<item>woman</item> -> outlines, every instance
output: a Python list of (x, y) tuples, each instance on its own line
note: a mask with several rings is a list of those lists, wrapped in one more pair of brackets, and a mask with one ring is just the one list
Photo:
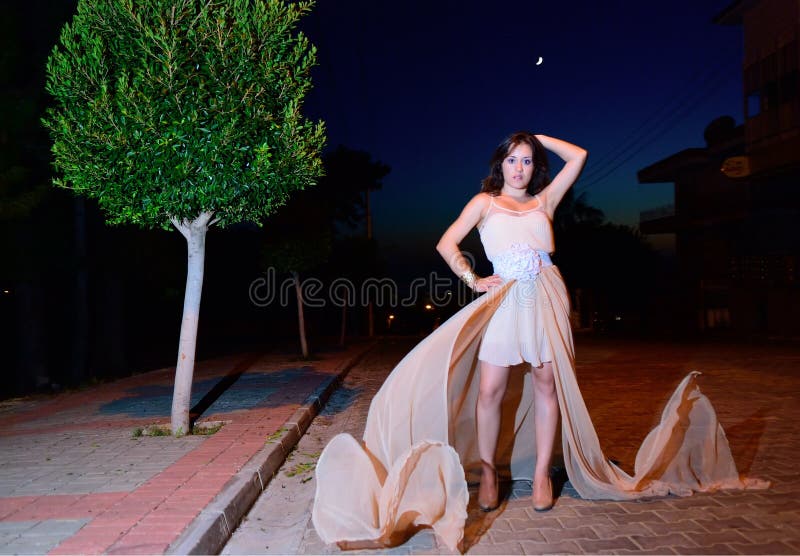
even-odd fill
[[(576, 180), (586, 160), (586, 151), (570, 143), (542, 135), (519, 132), (510, 136), (498, 146), (492, 158), (490, 175), (484, 180), (482, 192), (473, 198), (439, 241), (437, 249), (457, 275), (476, 291), (483, 292), (502, 284), (508, 279), (518, 279), (518, 289), (512, 299), (527, 297), (524, 290), (532, 287), (525, 282), (537, 279), (535, 274), (513, 276), (513, 270), (505, 268), (506, 276), (495, 274), (486, 278), (476, 278), (457, 246), (474, 226), (479, 226), (487, 255), (493, 263), (507, 253), (514, 257), (505, 266), (517, 264), (527, 258), (544, 260), (549, 272), (558, 272), (549, 262), (549, 253), (554, 250), (551, 223), (555, 209), (563, 196)], [(497, 311), (488, 326), (479, 355), (480, 365), (480, 388), (477, 407), (477, 432), (482, 471), (478, 502), (483, 511), (491, 511), (498, 506), (497, 474), (494, 463), (500, 424), (500, 412), (511, 365), (527, 362), (533, 366), (536, 445), (537, 459), (533, 480), (534, 510), (545, 511), (552, 507), (553, 501), (549, 470), (558, 419), (558, 407), (552, 365), (546, 353), (536, 352), (543, 342), (546, 330), (533, 331), (533, 307)], [(548, 167), (545, 147), (564, 159), (565, 166), (548, 186)], [(529, 247), (509, 253), (520, 242)], [(519, 317), (530, 321), (520, 326)], [(531, 335), (540, 338), (535, 346)], [(509, 216), (510, 220), (496, 217)]]
[[(462, 540), (469, 496), (466, 476), (480, 478), (478, 504), (487, 512), (499, 506), (497, 460), (512, 478), (533, 479), (533, 508), (542, 511), (553, 506), (549, 471), (557, 422), (561, 416), (561, 446), (569, 481), (582, 498), (624, 500), (727, 488), (765, 487), (765, 483), (740, 478), (723, 431), (711, 404), (695, 385), (695, 371), (685, 377), (667, 403), (659, 423), (645, 439), (636, 456), (633, 476), (605, 458), (576, 380), (567, 290), (548, 254), (554, 250), (551, 221), (557, 204), (578, 176), (587, 156), (585, 150), (555, 138), (523, 132), (511, 135), (498, 147), (482, 192), (472, 199), (436, 246), (453, 271), (474, 290), (485, 293), (447, 320), (402, 359), (372, 399), (362, 443), (343, 433), (331, 439), (318, 460), (313, 523), (322, 540), (344, 548), (397, 545), (421, 526), (430, 526), (454, 550)], [(485, 278), (476, 277), (457, 248), (460, 241), (476, 225), (495, 274)], [(545, 147), (563, 158), (566, 165), (548, 185)], [(525, 380), (509, 368), (522, 362), (531, 365), (533, 380)]]

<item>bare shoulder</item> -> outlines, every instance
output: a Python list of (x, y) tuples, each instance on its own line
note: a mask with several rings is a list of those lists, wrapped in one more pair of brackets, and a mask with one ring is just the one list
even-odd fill
[(482, 215), (487, 211), (491, 203), (491, 195), (485, 192), (481, 192), (474, 196), (466, 205), (465, 210), (477, 211)]
[(485, 193), (479, 193), (472, 198), (464, 207), (456, 222), (461, 226), (471, 227), (477, 224), (485, 215), (490, 205), (490, 196)]

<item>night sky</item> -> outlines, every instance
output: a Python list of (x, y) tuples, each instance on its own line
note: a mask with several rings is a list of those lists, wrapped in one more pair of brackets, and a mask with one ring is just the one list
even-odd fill
[[(669, 2), (574, 1), (505, 3), (470, 0), (380, 2), (361, 0), (320, 0), (301, 26), (318, 49), (318, 65), (313, 71), (314, 87), (304, 106), (309, 117), (326, 121), (329, 147), (340, 145), (367, 151), (392, 168), (382, 190), (373, 195), (374, 231), (388, 257), (435, 259), (434, 244), (465, 203), (478, 191), (493, 148), (511, 131), (526, 129), (569, 140), (589, 150), (589, 162), (576, 187), (613, 222), (636, 226), (641, 211), (672, 202), (671, 184), (637, 185), (636, 171), (684, 148), (703, 146), (703, 130), (712, 119), (725, 114), (742, 123), (741, 27), (720, 26), (711, 22), (732, 0), (673, 0)], [(19, 7), (17, 22), (5, 21), (4, 30), (19, 35), (14, 43), (23, 51), (35, 51), (35, 69), (17, 78), (44, 82), (44, 59), (57, 38), (58, 28), (73, 10), (74, 1), (10, 0)], [(559, 162), (551, 155), (554, 174)]]
[[(636, 171), (683, 148), (704, 146), (703, 129), (713, 118), (729, 114), (742, 123), (741, 61), (742, 29), (714, 24), (711, 19), (731, 4), (730, 0), (673, 0), (669, 2), (507, 2), (449, 1), (368, 2), (359, 0), (321, 0), (302, 26), (319, 50), (319, 65), (313, 72), (315, 88), (307, 100), (306, 114), (326, 121), (330, 146), (340, 144), (367, 151), (393, 169), (374, 198), (375, 236), (385, 244), (429, 251), (469, 198), (478, 191), (492, 150), (508, 133), (522, 128), (569, 140), (589, 150), (589, 161), (576, 187), (613, 222), (636, 226), (641, 211), (672, 202), (672, 185), (637, 185)], [(551, 166), (559, 168), (551, 154)]]

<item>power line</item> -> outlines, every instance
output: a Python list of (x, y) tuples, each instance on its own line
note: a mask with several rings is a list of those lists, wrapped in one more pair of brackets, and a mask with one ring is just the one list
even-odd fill
[[(682, 97), (674, 97), (673, 101), (663, 105), (644, 121), (631, 133), (629, 137), (607, 155), (582, 178), (583, 182), (576, 192), (585, 190), (601, 181), (631, 159), (645, 148), (688, 116), (704, 98), (718, 90), (730, 77), (724, 75), (726, 67), (717, 63), (716, 70), (711, 74), (706, 74), (704, 81), (700, 86), (689, 86), (689, 93)], [(700, 70), (700, 74), (706, 70)]]
[[(601, 159), (583, 178), (590, 177), (603, 171), (640, 140), (640, 136), (645, 136), (652, 132), (655, 125), (659, 125), (673, 114), (682, 105), (686, 103), (688, 98), (697, 93), (698, 87), (693, 86), (683, 89), (687, 91), (683, 97), (676, 95), (670, 95), (671, 101), (660, 105), (655, 112), (650, 115), (635, 128), (624, 141), (620, 143)], [(691, 79), (692, 84), (696, 82), (705, 73), (705, 85), (710, 79), (705, 69), (700, 69)]]
[[(591, 175), (596, 176), (586, 183), (581, 184), (579, 191), (584, 191), (590, 187), (602, 181), (656, 140), (664, 133), (671, 129), (690, 114), (701, 99), (697, 99), (696, 101), (675, 115), (665, 128), (661, 129), (654, 129), (655, 134), (648, 139), (640, 142), (631, 146), (633, 149), (627, 156), (609, 168), (598, 175), (597, 171)], [(726, 81), (725, 77), (716, 81), (707, 91), (707, 93), (712, 93), (719, 89)]]

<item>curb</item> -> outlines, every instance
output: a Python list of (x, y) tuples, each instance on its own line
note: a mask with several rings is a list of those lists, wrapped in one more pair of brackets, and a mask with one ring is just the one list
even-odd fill
[(281, 434), (252, 457), (228, 482), (208, 506), (200, 513), (168, 548), (165, 554), (218, 554), (243, 518), (284, 462), (286, 458), (299, 441), (313, 420), (325, 405), (330, 396), (340, 385), (348, 373), (378, 342), (374, 342), (343, 364), (340, 371), (324, 382), (311, 393), (280, 429)]

